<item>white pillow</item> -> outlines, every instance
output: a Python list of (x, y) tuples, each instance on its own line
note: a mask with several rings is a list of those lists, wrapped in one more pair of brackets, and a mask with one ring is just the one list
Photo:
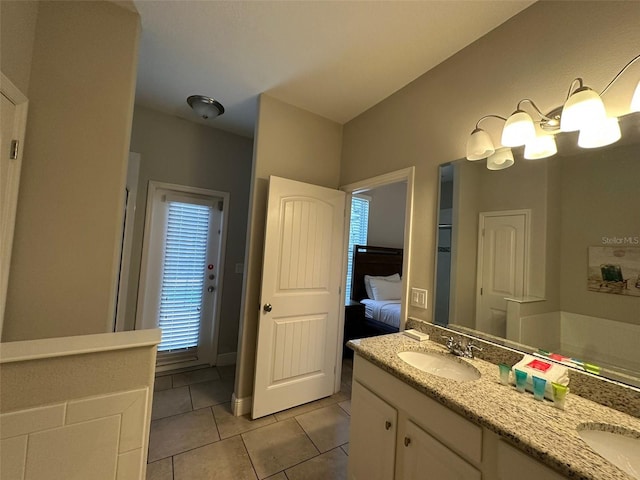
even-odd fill
[(364, 278), (365, 289), (367, 293), (367, 295), (370, 299), (374, 299), (374, 298), (370, 282), (372, 278), (373, 279), (382, 279), (391, 282), (400, 282), (401, 278), (399, 274), (395, 272), (395, 274), (387, 276), (377, 276), (365, 275)]
[(399, 281), (390, 281), (379, 278), (372, 278), (370, 281), (374, 300), (378, 301), (383, 300), (396, 300), (401, 298), (402, 283)]

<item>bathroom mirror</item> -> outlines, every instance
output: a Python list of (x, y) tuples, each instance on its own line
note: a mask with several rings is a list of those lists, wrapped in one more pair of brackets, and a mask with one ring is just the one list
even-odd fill
[(620, 118), (622, 139), (613, 145), (596, 149), (577, 148), (577, 133), (563, 133), (556, 136), (559, 154), (542, 160), (524, 160), (522, 148), (513, 149), (515, 164), (503, 170), (488, 170), (485, 160), (472, 162), (464, 159), (441, 165), (435, 292), (434, 323), (529, 352), (541, 349), (599, 366), (601, 375), (640, 387), (640, 203), (640, 112)]

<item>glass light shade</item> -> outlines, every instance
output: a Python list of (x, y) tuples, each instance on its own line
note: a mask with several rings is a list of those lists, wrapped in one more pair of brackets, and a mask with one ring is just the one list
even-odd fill
[(517, 111), (508, 118), (503, 129), (501, 140), (502, 145), (509, 147), (515, 147), (525, 145), (535, 137), (535, 127), (531, 116), (525, 112), (521, 111)]
[(212, 98), (200, 95), (192, 95), (187, 98), (187, 102), (197, 115), (204, 119), (215, 118), (223, 114), (225, 110), (222, 104)]
[(604, 146), (617, 142), (621, 137), (621, 132), (617, 117), (612, 117), (604, 120), (604, 121), (594, 124), (592, 124), (580, 130), (580, 133), (578, 139), (578, 145), (582, 148), (595, 148)]
[(549, 157), (557, 153), (557, 148), (555, 140), (552, 135), (537, 135), (534, 139), (525, 145), (524, 154), (524, 159), (533, 160), (540, 159)]
[(486, 158), (494, 153), (495, 149), (492, 141), (488, 133), (481, 129), (476, 128), (469, 137), (467, 143), (467, 152), (466, 159), (473, 161), (480, 160)]
[(193, 105), (193, 109), (196, 113), (196, 114), (204, 119), (213, 118), (217, 117), (220, 113), (218, 109), (212, 104), (204, 103), (196, 103)]
[(490, 170), (499, 170), (507, 168), (514, 164), (514, 159), (513, 154), (511, 148), (500, 148), (492, 155), (487, 158), (487, 168)]
[(603, 121), (607, 118), (605, 107), (599, 95), (594, 91), (587, 87), (583, 87), (571, 95), (564, 105), (562, 112), (560, 129), (564, 132), (568, 132), (580, 130), (595, 122), (596, 123)]
[(636, 87), (635, 92), (632, 98), (631, 105), (631, 112), (640, 112), (640, 81), (639, 81), (637, 86)]

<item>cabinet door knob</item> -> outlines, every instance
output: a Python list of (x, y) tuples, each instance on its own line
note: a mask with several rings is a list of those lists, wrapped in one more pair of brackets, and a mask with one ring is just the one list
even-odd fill
[(386, 430), (390, 430), (390, 429), (392, 425), (390, 421), (386, 421), (385, 424), (385, 428)]
[(408, 437), (405, 437), (404, 439), (404, 443), (405, 447), (408, 447), (410, 445), (411, 441), (412, 440)]

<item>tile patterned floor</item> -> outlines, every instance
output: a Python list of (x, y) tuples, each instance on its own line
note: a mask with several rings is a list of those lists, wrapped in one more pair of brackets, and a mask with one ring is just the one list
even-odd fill
[(341, 391), (333, 396), (252, 421), (248, 416), (233, 417), (230, 407), (230, 399), (233, 388), (234, 367), (205, 368), (184, 372), (161, 374), (156, 378), (150, 435), (149, 456), (146, 480), (345, 480), (347, 471), (352, 365), (350, 358), (343, 361)]

